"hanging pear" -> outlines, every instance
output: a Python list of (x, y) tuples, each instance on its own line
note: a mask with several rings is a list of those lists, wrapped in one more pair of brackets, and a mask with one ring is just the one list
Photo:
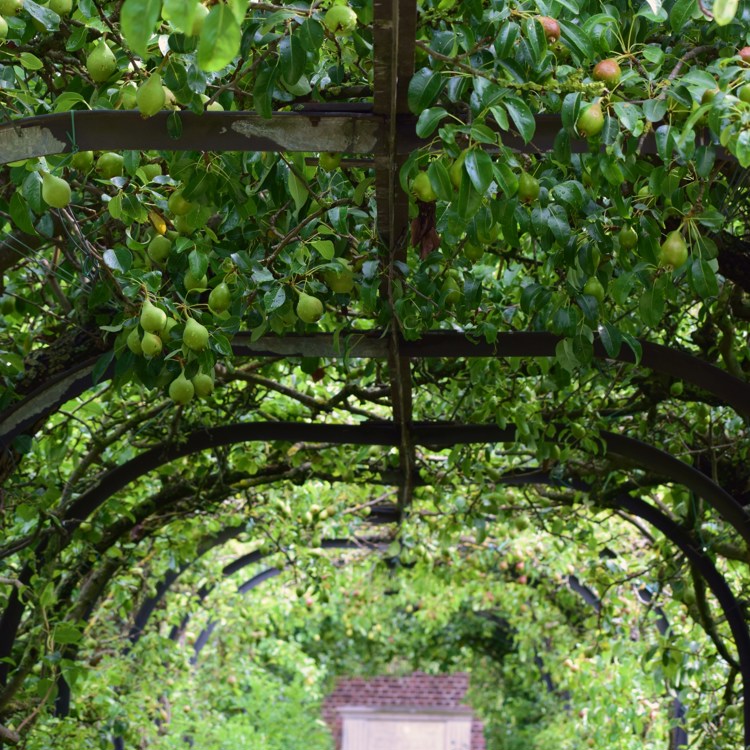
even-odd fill
[(43, 177), (42, 188), (42, 198), (48, 205), (54, 208), (64, 208), (70, 203), (71, 197), (71, 189), (68, 183), (63, 179), (55, 176), (49, 173), (45, 173)]
[(117, 66), (115, 55), (105, 42), (101, 41), (88, 56), (86, 62), (86, 67), (90, 77), (96, 83), (102, 83), (108, 80), (116, 70)]
[(151, 333), (158, 333), (164, 328), (167, 321), (167, 316), (165, 312), (151, 303), (147, 298), (143, 303), (140, 319), (140, 324), (144, 331)]
[(184, 371), (170, 384), (169, 391), (169, 397), (176, 403), (182, 405), (187, 403), (193, 398), (195, 391), (193, 383), (185, 377)]
[(155, 73), (148, 78), (146, 82), (139, 87), (136, 94), (136, 102), (139, 110), (143, 118), (151, 117), (163, 109), (165, 105), (166, 98), (160, 75)]
[(188, 318), (185, 329), (183, 333), (183, 343), (189, 348), (194, 351), (200, 351), (204, 349), (208, 343), (209, 335), (207, 328), (192, 318)]

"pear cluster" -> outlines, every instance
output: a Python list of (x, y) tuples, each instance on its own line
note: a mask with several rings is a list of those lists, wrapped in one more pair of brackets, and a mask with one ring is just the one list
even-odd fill
[[(127, 348), (136, 356), (142, 356), (150, 360), (163, 354), (165, 344), (170, 340), (170, 333), (179, 323), (176, 319), (170, 316), (160, 307), (147, 298), (143, 303), (138, 321), (131, 329), (126, 339)], [(205, 397), (214, 390), (214, 374), (200, 371), (190, 379), (186, 378), (184, 370), (169, 384), (169, 394), (174, 402), (181, 405), (189, 402), (194, 396)], [(183, 358), (186, 362), (194, 355), (200, 353), (208, 347), (210, 335), (208, 329), (192, 316), (187, 316), (181, 338)]]

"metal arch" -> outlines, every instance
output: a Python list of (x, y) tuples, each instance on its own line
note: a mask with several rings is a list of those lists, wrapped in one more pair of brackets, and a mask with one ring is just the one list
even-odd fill
[[(67, 510), (62, 520), (82, 521), (112, 495), (143, 474), (173, 460), (207, 448), (254, 440), (306, 440), (342, 444), (397, 445), (398, 432), (393, 424), (377, 423), (357, 426), (289, 423), (246, 423), (202, 430), (190, 434), (180, 444), (152, 449), (107, 473), (98, 484), (82, 495)], [(417, 423), (412, 426), (412, 434), (416, 444), (438, 447), (477, 443), (515, 442), (514, 430), (499, 428), (495, 425), (463, 425), (439, 423)], [(706, 499), (731, 525), (739, 507), (735, 500), (705, 476), (679, 461), (671, 471), (658, 470), (660, 475), (684, 485)], [(25, 609), (17, 589), (13, 589), (0, 622), (0, 657), (9, 656)], [(632, 439), (617, 436), (615, 453), (639, 463), (646, 458), (657, 466), (664, 454), (656, 448)], [(33, 573), (33, 567), (28, 563), (18, 576), (22, 584), (29, 584)], [(0, 664), (0, 683), (4, 683), (10, 668), (6, 661)], [(746, 523), (737, 530), (746, 541), (750, 540), (750, 526)], [(36, 558), (40, 559), (46, 547), (46, 541), (37, 546)], [(674, 469), (680, 467), (686, 469), (675, 476)], [(750, 695), (747, 704), (750, 712)]]
[[(498, 334), (496, 343), (476, 342), (459, 332), (434, 332), (414, 341), (399, 340), (399, 352), (409, 358), (464, 358), (546, 357), (555, 356), (555, 347), (562, 337), (544, 332), (507, 332)], [(641, 366), (697, 387), (713, 395), (750, 421), (750, 385), (689, 353), (641, 340), (642, 351)], [(326, 358), (388, 358), (388, 342), (381, 332), (341, 336), (341, 346), (329, 333), (310, 336), (264, 337), (252, 343), (249, 334), (238, 334), (233, 341), (234, 353), (239, 356), (268, 357), (320, 356)], [(65, 402), (80, 395), (93, 385), (92, 373), (99, 356), (80, 361), (52, 381), (0, 414), (0, 450), (6, 449), (13, 439), (53, 413)], [(596, 358), (636, 365), (635, 355), (625, 346), (615, 358), (608, 355), (598, 338), (593, 349)], [(111, 365), (102, 377), (110, 378), (115, 370)]]

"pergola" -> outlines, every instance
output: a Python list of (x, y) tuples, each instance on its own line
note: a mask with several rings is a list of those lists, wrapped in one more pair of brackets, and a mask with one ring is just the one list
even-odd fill
[[(399, 263), (406, 263), (409, 229), (409, 199), (399, 185), (399, 170), (413, 150), (430, 147), (431, 141), (415, 135), (416, 117), (408, 107), (408, 91), (414, 75), (417, 4), (412, 0), (373, 1), (374, 81), (372, 103), (308, 104), (265, 118), (253, 112), (161, 113), (144, 121), (137, 112), (92, 110), (46, 115), (16, 120), (0, 126), (0, 164), (78, 150), (332, 152), (345, 153), (344, 163), (372, 166), (375, 176), (378, 235), (385, 260), (379, 292), (385, 305), (391, 301)], [(560, 337), (546, 332), (501, 332), (494, 343), (480, 341), (459, 331), (431, 331), (415, 340), (405, 338), (395, 318), (389, 329), (336, 336), (328, 333), (254, 337), (241, 333), (231, 342), (236, 357), (259, 360), (299, 357), (376, 360), (387, 364), (390, 420), (344, 424), (312, 422), (238, 422), (199, 428), (178, 440), (149, 449), (111, 470), (59, 512), (55, 525), (40, 535), (0, 546), (5, 557), (31, 546), (36, 564), (26, 563), (17, 579), (28, 586), (37, 566), (66, 547), (71, 533), (119, 490), (169, 462), (213, 448), (251, 442), (295, 441), (350, 446), (382, 446), (398, 450), (398, 469), (386, 477), (397, 489), (397, 505), (375, 509), (379, 521), (398, 524), (409, 510), (419, 478), (417, 452), (420, 447), (441, 448), (474, 444), (514, 443), (517, 431), (492, 424), (414, 421), (413, 411), (420, 391), (413, 378), (415, 362), (483, 358), (534, 360), (553, 356)], [(69, 400), (80, 396), (115, 372), (113, 363), (103, 372), (95, 371), (102, 352), (72, 352), (69, 361), (43, 362), (34, 389), (0, 414), (0, 454), (8, 466), (17, 461), (12, 441), (21, 435), (33, 435)], [(735, 641), (743, 683), (745, 743), (750, 746), (750, 632), (739, 602), (700, 542), (653, 505), (625, 490), (608, 497), (606, 503), (646, 522), (665, 534), (697, 569), (720, 604)], [(700, 496), (746, 543), (750, 543), (750, 518), (745, 507), (717, 482), (658, 446), (614, 432), (600, 433), (608, 456), (619, 458)], [(638, 366), (701, 390), (745, 420), (750, 419), (750, 386), (725, 371), (683, 351), (643, 340), (641, 358), (625, 349), (614, 359), (599, 339), (593, 349), (598, 361)], [(27, 665), (11, 666), (5, 658), (12, 656), (27, 604), (16, 588), (0, 618), (0, 682), (5, 688), (22, 678)], [(514, 131), (504, 135), (504, 144), (521, 151), (542, 153), (551, 149), (562, 124), (556, 114), (536, 117), (536, 133), (530, 144)], [(503, 479), (510, 485), (557, 485), (558, 479), (541, 464), (535, 472), (509, 473)], [(165, 581), (156, 599), (144, 604), (131, 637), (135, 639), (172, 581)], [(3, 247), (10, 254), (16, 246), (33, 247), (40, 239), (22, 233), (4, 238)], [(651, 135), (643, 142), (643, 153), (656, 153), (656, 141)], [(583, 139), (572, 142), (573, 151), (584, 152), (590, 148)], [(68, 711), (64, 681), (57, 710)], [(272, 569), (247, 584), (249, 588), (275, 574)], [(575, 488), (584, 494), (597, 491), (581, 482)], [(326, 543), (346, 547), (346, 539)], [(95, 608), (95, 599), (85, 612), (90, 617)], [(737, 167), (725, 152), (729, 170)], [(231, 528), (217, 538), (231, 537)], [(0, 255), (0, 269), (8, 266)]]

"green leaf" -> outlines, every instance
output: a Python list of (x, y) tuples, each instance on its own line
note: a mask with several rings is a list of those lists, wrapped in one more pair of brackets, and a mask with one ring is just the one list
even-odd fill
[(712, 7), (712, 10), (716, 24), (720, 26), (725, 26), (732, 22), (734, 19), (738, 10), (739, 0), (715, 0)]
[(697, 0), (676, 0), (669, 13), (669, 19), (673, 32), (678, 33), (682, 31), (684, 27), (698, 7)]
[(324, 39), (324, 33), (323, 28), (320, 23), (312, 19), (308, 19), (294, 32), (301, 42), (303, 47), (306, 52), (316, 52), (322, 44)]
[(592, 43), (587, 34), (577, 26), (571, 23), (562, 20), (558, 20), (561, 30), (561, 42), (567, 46), (571, 51), (572, 56), (576, 63), (580, 65), (593, 58), (595, 55)]
[(715, 274), (709, 262), (701, 258), (695, 258), (688, 267), (688, 278), (692, 289), (703, 299), (718, 296), (718, 282)]
[(122, 33), (131, 49), (137, 54), (143, 57), (147, 55), (148, 44), (154, 31), (160, 16), (162, 0), (125, 0), (121, 10), (120, 19)]
[(335, 248), (333, 242), (329, 240), (317, 240), (310, 243), (313, 248), (320, 254), (322, 258), (329, 261), (333, 259), (335, 255)]
[(242, 34), (241, 28), (230, 8), (222, 3), (213, 7), (206, 18), (200, 37), (197, 53), (198, 64), (201, 69), (210, 72), (219, 71), (228, 65), (238, 54), (240, 49)]
[(96, 362), (92, 371), (92, 384), (95, 385), (99, 382), (108, 369), (114, 358), (114, 349), (101, 356)]
[(621, 124), (630, 132), (634, 132), (644, 114), (637, 105), (626, 102), (615, 102), (613, 107)]
[(72, 644), (78, 642), (82, 636), (82, 632), (71, 623), (63, 621), (64, 622), (59, 622), (54, 626), (53, 636), (55, 643), (63, 645)]
[(507, 96), (502, 100), (519, 133), (522, 137), (525, 143), (529, 143), (532, 139), (535, 131), (535, 119), (529, 107), (524, 101), (517, 97), (511, 96)]
[(635, 364), (640, 364), (642, 357), (642, 347), (640, 341), (630, 334), (621, 331), (622, 341), (627, 344), (635, 356)]
[(408, 105), (411, 111), (415, 114), (421, 113), (425, 109), (431, 106), (438, 97), (443, 87), (443, 77), (429, 68), (425, 67), (416, 72), (409, 83), (408, 94)]
[(38, 57), (31, 53), (27, 52), (23, 52), (19, 57), (20, 63), (25, 69), (33, 71), (44, 68), (44, 64)]
[(520, 32), (520, 28), (516, 22), (511, 22), (502, 24), (500, 31), (495, 42), (495, 54), (499, 59), (513, 57), (514, 46)]
[(10, 215), (13, 222), (22, 232), (31, 235), (36, 235), (37, 233), (34, 227), (32, 219), (32, 214), (27, 203), (21, 194), (17, 191), (12, 194), (9, 206)]
[(280, 73), (286, 84), (293, 85), (298, 82), (304, 72), (306, 58), (305, 51), (300, 40), (293, 35), (283, 38), (279, 45), (280, 61)]
[(547, 40), (541, 23), (535, 17), (528, 17), (524, 25), (524, 37), (532, 56), (534, 67), (539, 67), (547, 51)]
[(439, 199), (447, 201), (451, 201), (454, 197), (453, 187), (448, 170), (442, 161), (437, 160), (432, 162), (429, 166), (427, 171), (432, 186)]
[(641, 318), (646, 325), (652, 327), (657, 327), (663, 317), (665, 302), (663, 288), (659, 285), (655, 285), (644, 291), (640, 298), (639, 307)]
[(163, 5), (164, 15), (177, 30), (188, 34), (191, 32), (195, 16), (196, 3), (188, 2), (184, 0), (163, 0)]
[(564, 98), (562, 108), (561, 115), (562, 125), (567, 129), (573, 129), (580, 113), (583, 98), (581, 92), (567, 94)]
[(621, 348), (623, 339), (621, 333), (616, 327), (609, 323), (605, 323), (598, 327), (598, 331), (599, 337), (609, 357), (613, 358), (617, 357)]
[(53, 111), (56, 112), (61, 112), (68, 111), (74, 108), (76, 104), (83, 103), (88, 108), (89, 106), (87, 100), (80, 94), (70, 91), (66, 91), (56, 98)]
[(272, 99), (274, 84), (276, 77), (276, 68), (266, 67), (257, 75), (253, 92), (253, 101), (255, 109), (262, 117), (269, 119), (272, 114)]
[(575, 352), (572, 340), (566, 338), (558, 342), (555, 353), (557, 360), (564, 369), (569, 372), (573, 372), (580, 364)]
[[(471, 179), (462, 179), (460, 184), (457, 210), (460, 217), (466, 220), (474, 216), (481, 206), (483, 194), (477, 191)], [(466, 168), (466, 161), (463, 166)]]
[(300, 178), (290, 170), (288, 174), (288, 190), (294, 201), (296, 210), (298, 212), (306, 202), (309, 194), (306, 186)]
[(507, 114), (503, 108), (499, 106), (493, 106), (489, 108), (489, 109), (499, 128), (505, 131), (509, 130), (510, 125), (508, 119)]
[(642, 105), (644, 115), (649, 122), (657, 122), (661, 121), (666, 113), (668, 105), (666, 99), (653, 99), (645, 101)]
[(56, 12), (45, 6), (37, 3), (32, 0), (24, 0), (23, 8), (31, 17), (44, 26), (47, 31), (55, 31), (59, 29), (60, 17)]
[(483, 149), (473, 149), (467, 153), (464, 163), (464, 167), (470, 178), (472, 183), (481, 196), (485, 194), (493, 179), (493, 167), (491, 158)]
[(434, 131), (438, 124), (448, 113), (443, 107), (434, 107), (423, 110), (419, 116), (416, 127), (416, 133), (421, 138), (428, 137)]
[(208, 256), (203, 252), (197, 249), (193, 249), (188, 256), (189, 268), (192, 275), (195, 279), (201, 279), (206, 274), (208, 267)]

